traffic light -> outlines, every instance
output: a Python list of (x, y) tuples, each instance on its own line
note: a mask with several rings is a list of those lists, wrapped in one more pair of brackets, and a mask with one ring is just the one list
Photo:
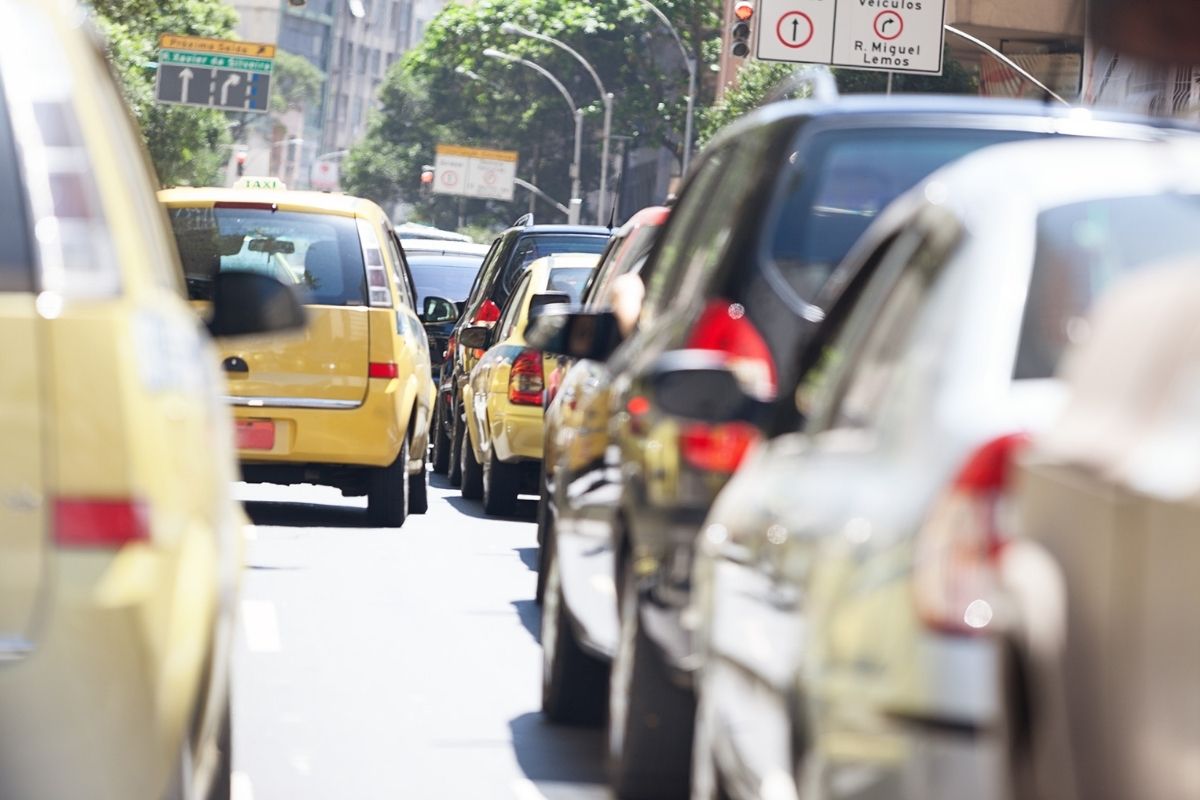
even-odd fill
[(235, 153), (236, 175), (239, 177), (243, 177), (245, 170), (245, 166), (248, 154), (245, 150), (240, 150)]
[(751, 32), (751, 21), (755, 10), (754, 3), (749, 0), (740, 0), (734, 6), (734, 13), (735, 21), (731, 30), (731, 52), (734, 57), (743, 58), (749, 55), (750, 51), (749, 41)]

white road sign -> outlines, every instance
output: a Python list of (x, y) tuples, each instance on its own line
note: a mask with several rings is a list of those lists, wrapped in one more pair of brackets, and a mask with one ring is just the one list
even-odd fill
[(944, 37), (945, 0), (761, 0), (755, 17), (757, 29), (756, 56), (759, 60), (827, 64), (840, 67), (931, 74), (941, 74)]
[(517, 153), (513, 151), (503, 151), (442, 145), (437, 145), (433, 189), (434, 193), (489, 199), (513, 200), (517, 161)]

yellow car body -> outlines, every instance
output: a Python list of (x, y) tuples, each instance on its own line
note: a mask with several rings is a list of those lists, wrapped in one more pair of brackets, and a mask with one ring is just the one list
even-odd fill
[(216, 350), (185, 296), (176, 253), (137, 134), (81, 10), (67, 3), (0, 0), (0, 349), (5, 368), (0, 379), (0, 727), (0, 796), (7, 798), (87, 798), (96, 800), (228, 795), (228, 674), (244, 518), (230, 493), (235, 474), (232, 424), (223, 402)]
[(401, 525), (407, 510), (423, 513), (429, 420), (435, 397), (426, 335), (415, 307), (415, 296), (401, 247), (384, 212), (371, 201), (344, 195), (301, 191), (178, 187), (158, 194), (172, 218), (192, 300), (204, 303), (206, 283), (214, 271), (251, 270), (293, 282), (302, 296), (310, 323), (300, 337), (239, 342), (221, 352), (228, 385), (227, 398), (237, 418), (240, 458), (246, 480), (279, 483), (322, 483), (336, 486), (349, 495), (368, 495), (370, 508), (382, 524)]
[[(518, 493), (537, 493), (537, 482), (543, 451), (543, 379), (553, 360), (528, 347), (524, 337), (535, 296), (548, 291), (563, 293), (565, 302), (577, 302), (586, 282), (599, 260), (596, 254), (560, 254), (537, 259), (527, 268), (492, 330), (488, 349), (473, 367), (463, 391), (467, 435), (463, 437), (463, 494), (471, 498), (476, 487), (488, 513), (511, 513)], [(530, 373), (528, 387), (522, 393), (519, 378), (514, 378), (514, 370), (520, 370), (523, 362)]]

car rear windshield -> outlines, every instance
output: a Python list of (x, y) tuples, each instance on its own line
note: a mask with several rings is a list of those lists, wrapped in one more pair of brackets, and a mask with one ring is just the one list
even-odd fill
[(578, 303), (589, 278), (594, 270), (590, 268), (557, 268), (551, 270), (548, 277), (547, 291), (554, 292), (562, 292), (568, 295), (571, 303)]
[(418, 295), (418, 308), (422, 307), (426, 297), (433, 296), (439, 297), (455, 302), (460, 302), (466, 299), (482, 262), (482, 256), (426, 256), (406, 254)]
[(172, 209), (170, 215), (184, 268), (189, 297), (199, 300), (211, 300), (213, 279), (219, 271), (243, 271), (264, 274), (301, 289), (305, 303), (319, 305), (366, 305), (364, 259), (354, 218), (312, 213), (273, 211), (263, 208), (212, 208), (190, 207)]
[(502, 298), (506, 299), (516, 285), (527, 266), (536, 260), (549, 255), (564, 253), (582, 253), (601, 254), (607, 245), (608, 237), (603, 235), (561, 233), (563, 234), (540, 234), (526, 236), (519, 241), (501, 281)]
[(1119, 277), (1146, 266), (1189, 257), (1200, 261), (1200, 197), (1194, 195), (1161, 194), (1144, 196), (1096, 199), (1045, 210), (1038, 217), (1036, 253), (1014, 372), (1015, 379), (1051, 378), (1066, 347), (1087, 332), (1086, 315), (1097, 296)]
[(801, 302), (811, 302), (834, 268), (874, 219), (890, 202), (942, 166), (983, 146), (1037, 136), (1027, 131), (950, 128), (886, 128), (821, 133), (806, 150), (793, 191), (782, 204), (769, 239), (771, 262)]

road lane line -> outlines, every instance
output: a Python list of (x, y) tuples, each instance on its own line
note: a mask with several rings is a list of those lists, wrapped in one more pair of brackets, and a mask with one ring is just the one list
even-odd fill
[(274, 603), (266, 601), (244, 600), (241, 608), (243, 625), (249, 650), (256, 653), (273, 653), (281, 650), (278, 620)]
[(534, 782), (528, 779), (519, 779), (513, 782), (512, 787), (514, 795), (518, 800), (547, 800), (546, 796), (540, 791)]
[(254, 793), (252, 783), (249, 777), (246, 773), (238, 771), (233, 771), (231, 778), (231, 791), (230, 796), (231, 800), (254, 800)]

